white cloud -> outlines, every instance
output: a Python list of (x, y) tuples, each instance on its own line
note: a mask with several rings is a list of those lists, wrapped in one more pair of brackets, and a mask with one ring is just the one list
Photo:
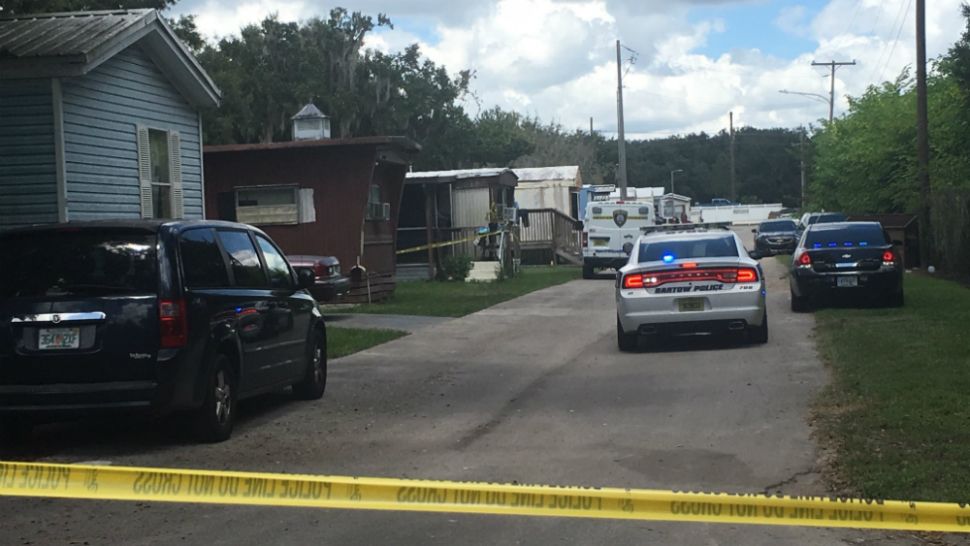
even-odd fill
[[(470, 113), (497, 105), (574, 128), (586, 128), (591, 115), (597, 128), (611, 134), (615, 129), (615, 38), (638, 54), (635, 65), (628, 68), (624, 89), (627, 132), (633, 136), (656, 136), (695, 131), (715, 132), (727, 127), (727, 112), (734, 110), (737, 124), (756, 126), (794, 126), (810, 123), (827, 116), (827, 105), (805, 97), (777, 93), (781, 89), (828, 95), (827, 69), (810, 66), (813, 60), (856, 60), (858, 65), (838, 69), (836, 81), (836, 112), (845, 111), (845, 94), (860, 95), (868, 85), (894, 77), (915, 59), (914, 13), (911, 0), (831, 0), (813, 16), (803, 5), (789, 6), (769, 18), (779, 28), (811, 46), (794, 58), (779, 58), (767, 53), (773, 44), (765, 44), (765, 49), (734, 49), (710, 55), (701, 53), (712, 34), (732, 32), (730, 18), (705, 17), (697, 6), (718, 3), (712, 0), (500, 0), (471, 3), (430, 0), (362, 0), (353, 7), (375, 16), (378, 11), (388, 13), (397, 24), (394, 30), (381, 29), (369, 36), (364, 47), (393, 52), (417, 42), (428, 57), (452, 70), (473, 69), (477, 75), (472, 84), (478, 101), (468, 103)], [(327, 15), (316, 3), (297, 0), (248, 0), (236, 5), (226, 0), (184, 0), (176, 5), (180, 10), (197, 13), (200, 27), (209, 36), (223, 36), (274, 11), (285, 21)], [(962, 32), (961, 0), (939, 0), (927, 4), (928, 50), (931, 58), (946, 51)], [(764, 2), (764, 10), (777, 9)]]

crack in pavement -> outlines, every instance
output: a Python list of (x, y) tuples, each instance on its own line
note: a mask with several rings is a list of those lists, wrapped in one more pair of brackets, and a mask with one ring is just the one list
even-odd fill
[(763, 492), (765, 495), (769, 495), (770, 490), (779, 489), (784, 486), (793, 483), (798, 480), (798, 478), (806, 476), (817, 472), (816, 468), (813, 467), (806, 470), (797, 472), (785, 479), (764, 487)]

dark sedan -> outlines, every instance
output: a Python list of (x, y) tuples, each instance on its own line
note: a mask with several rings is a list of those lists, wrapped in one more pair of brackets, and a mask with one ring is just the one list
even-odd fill
[(316, 280), (313, 286), (308, 289), (318, 302), (332, 302), (348, 291), (350, 284), (350, 279), (342, 274), (340, 263), (336, 257), (330, 256), (296, 255), (288, 255), (287, 258), (294, 268), (313, 268)]
[(797, 244), (797, 225), (793, 220), (784, 219), (780, 220), (771, 220), (762, 222), (757, 228), (753, 230), (756, 250), (763, 255), (784, 254), (792, 254)]
[(792, 310), (798, 312), (807, 310), (823, 297), (844, 298), (853, 295), (862, 295), (894, 307), (902, 306), (904, 301), (903, 286), (903, 266), (891, 240), (878, 222), (842, 222), (817, 224), (810, 226), (800, 241), (793, 257), (790, 279), (791, 303)]

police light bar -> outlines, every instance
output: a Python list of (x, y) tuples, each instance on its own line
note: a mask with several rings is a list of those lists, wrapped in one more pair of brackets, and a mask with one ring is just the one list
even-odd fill
[(641, 231), (645, 234), (660, 232), (688, 232), (692, 231), (723, 230), (730, 230), (731, 226), (731, 222), (718, 222), (716, 223), (696, 223), (674, 224), (664, 224), (652, 226), (641, 226)]

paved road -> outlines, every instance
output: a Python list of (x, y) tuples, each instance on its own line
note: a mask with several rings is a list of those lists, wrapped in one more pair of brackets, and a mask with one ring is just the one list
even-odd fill
[(433, 317), (406, 315), (374, 314), (327, 313), (324, 309), (324, 316), (328, 325), (351, 328), (382, 329), (397, 330), (412, 333), (438, 325), (451, 319), (447, 317)]
[[(217, 445), (183, 445), (171, 425), (147, 427), (141, 422), (50, 426), (39, 430), (39, 439), (22, 458), (52, 461), (109, 461), (113, 464), (559, 484), (742, 491), (780, 490), (791, 493), (822, 493), (816, 472), (816, 452), (807, 422), (809, 401), (827, 379), (810, 340), (811, 315), (790, 315), (780, 266), (773, 260), (763, 261), (769, 277), (770, 343), (755, 347), (726, 342), (682, 343), (654, 353), (620, 354), (615, 345), (611, 281), (578, 281), (537, 292), (467, 317), (431, 326), (404, 338), (331, 363), (331, 380), (324, 400), (293, 404), (283, 395), (269, 396), (245, 405), (245, 415), (232, 441)], [(269, 543), (378, 544), (803, 544), (884, 543), (884, 535), (867, 532), (745, 526), (599, 521), (444, 514), (422, 514), (124, 503), (0, 499), (0, 544), (265, 544)]]

